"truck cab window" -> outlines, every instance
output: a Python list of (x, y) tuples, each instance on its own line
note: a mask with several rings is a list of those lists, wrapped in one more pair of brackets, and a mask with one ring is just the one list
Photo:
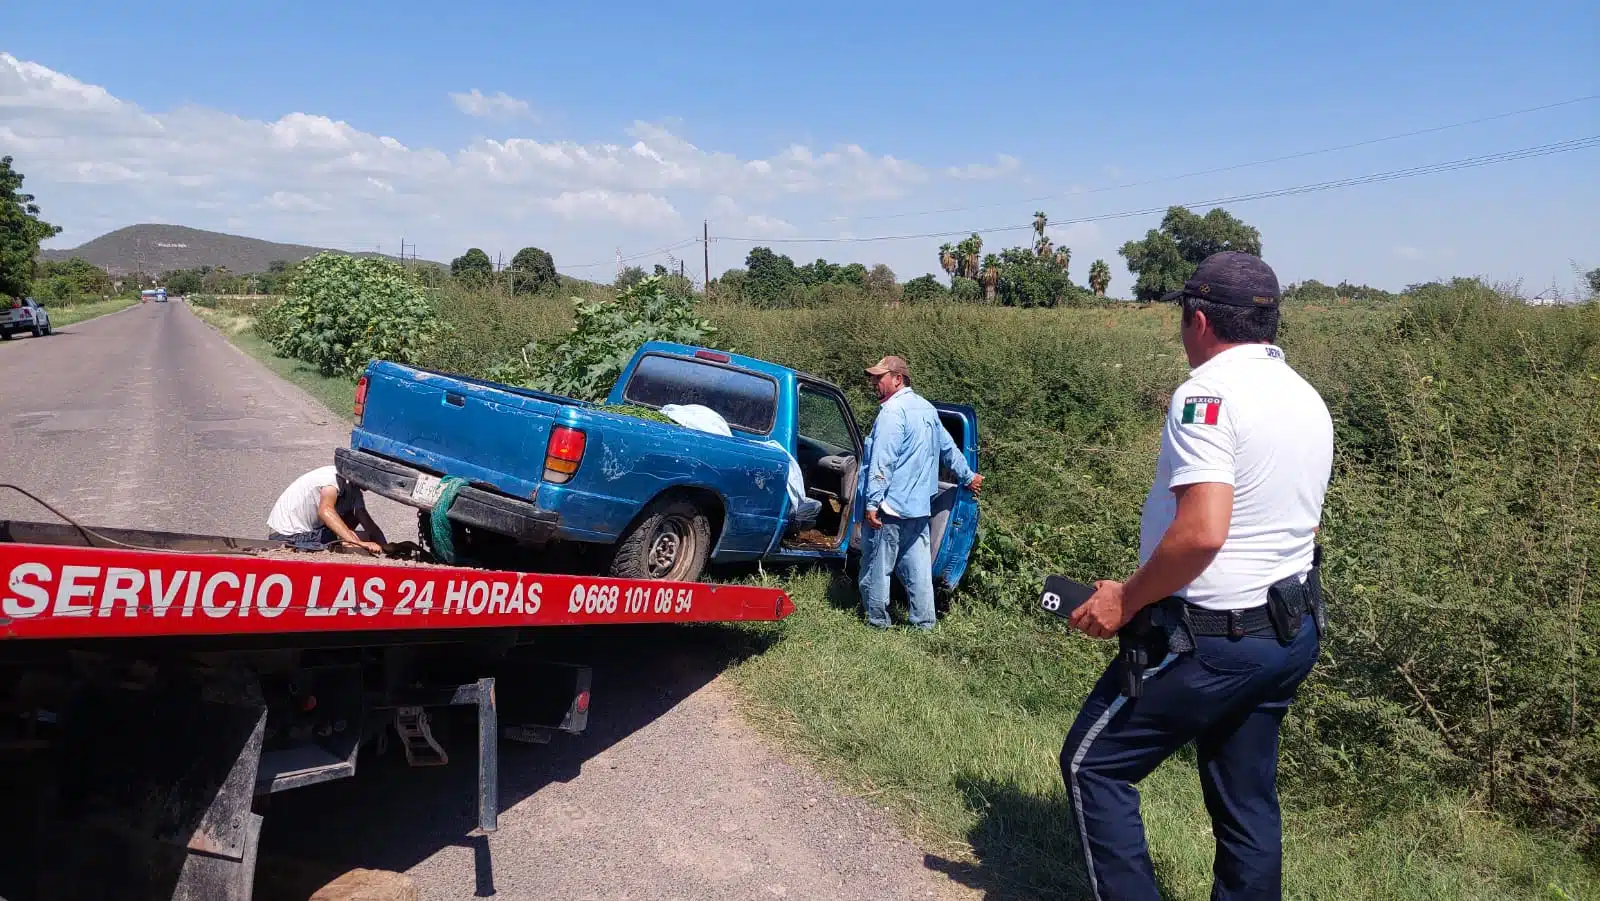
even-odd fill
[(657, 409), (668, 404), (702, 405), (720, 414), (732, 429), (764, 435), (770, 432), (776, 418), (777, 384), (770, 378), (739, 369), (672, 356), (651, 353), (640, 360), (629, 380), (623, 395), (625, 400)]

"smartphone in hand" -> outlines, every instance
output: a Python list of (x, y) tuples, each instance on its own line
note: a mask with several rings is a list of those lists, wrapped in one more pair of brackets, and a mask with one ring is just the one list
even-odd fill
[(1040, 600), (1041, 609), (1064, 619), (1069, 617), (1074, 610), (1094, 594), (1095, 590), (1093, 586), (1052, 575), (1046, 578)]

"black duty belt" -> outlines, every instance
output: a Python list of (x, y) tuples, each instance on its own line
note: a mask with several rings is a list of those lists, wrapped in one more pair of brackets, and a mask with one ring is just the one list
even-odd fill
[(1230, 611), (1218, 611), (1187, 604), (1185, 612), (1191, 632), (1197, 636), (1222, 636), (1237, 638), (1248, 636), (1277, 638), (1265, 605)]

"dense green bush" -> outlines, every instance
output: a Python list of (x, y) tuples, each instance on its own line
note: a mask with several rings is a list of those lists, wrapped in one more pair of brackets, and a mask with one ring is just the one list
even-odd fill
[(377, 258), (360, 258), (324, 252), (302, 262), (286, 287), (287, 297), (270, 307), (257, 321), (257, 333), (272, 344), (279, 355), (312, 363), (325, 375), (353, 375), (375, 358), (415, 363), (446, 331), (425, 290), (414, 282), (399, 263)]
[(526, 346), (509, 360), (489, 370), (489, 378), (588, 400), (602, 400), (639, 346), (648, 341), (659, 340), (691, 344), (703, 343), (716, 330), (696, 313), (694, 295), (672, 288), (670, 277), (654, 276), (643, 278), (613, 298), (593, 300), (574, 298), (574, 324), (568, 334)]
[[(1470, 280), (1421, 288), (1392, 307), (1290, 308), (1280, 338), (1291, 364), (1323, 392), (1336, 421), (1336, 470), (1323, 521), (1333, 634), (1284, 731), (1284, 780), (1303, 796), (1314, 791), (1351, 816), (1447, 791), (1469, 790), (1483, 803), (1600, 851), (1600, 617), (1593, 590), (1600, 564), (1600, 307), (1530, 308)], [(1153, 474), (1164, 404), (1187, 372), (1172, 307), (1017, 310), (943, 305), (889, 309), (868, 305), (797, 311), (715, 310), (725, 343), (839, 381), (866, 423), (877, 408), (858, 376), (862, 363), (893, 352), (909, 359), (919, 392), (934, 399), (972, 402), (980, 410), (981, 470), (987, 474), (980, 543), (957, 603), (1008, 610), (1047, 631), (1060, 626), (1028, 611), (1044, 573), (1085, 579), (1126, 576), (1136, 564), (1139, 510)], [(1069, 642), (1079, 659), (1062, 661), (1065, 672), (1089, 672), (1104, 662), (1102, 644)]]

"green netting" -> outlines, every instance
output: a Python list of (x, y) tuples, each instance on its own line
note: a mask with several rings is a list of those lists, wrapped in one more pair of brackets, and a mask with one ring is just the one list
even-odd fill
[(451, 564), (459, 562), (454, 547), (452, 529), (447, 513), (461, 487), (467, 484), (464, 479), (447, 476), (441, 480), (441, 493), (432, 508), (430, 518), (430, 541), (434, 555), (443, 562)]

